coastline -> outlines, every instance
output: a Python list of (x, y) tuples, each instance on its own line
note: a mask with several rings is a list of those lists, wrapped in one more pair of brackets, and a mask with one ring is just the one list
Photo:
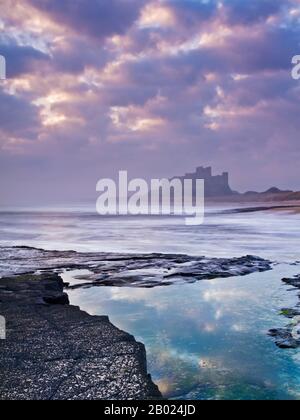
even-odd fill
[[(33, 274), (38, 271), (43, 272), (51, 271), (61, 273), (72, 270), (86, 270), (89, 274), (78, 275), (77, 279), (83, 281), (77, 286), (81, 287), (108, 286), (149, 288), (163, 286), (169, 286), (176, 283), (196, 282), (203, 280), (210, 280), (220, 278), (228, 278), (238, 276), (246, 276), (255, 272), (260, 272), (272, 270), (272, 265), (271, 261), (252, 255), (246, 255), (241, 257), (223, 258), (209, 258), (202, 256), (192, 256), (183, 254), (141, 253), (112, 253), (90, 252), (60, 251), (52, 251), (24, 246), (9, 247), (0, 247), (1, 256), (0, 269), (0, 276), (6, 277), (21, 274)], [(73, 288), (74, 284), (65, 286)]]
[[(1, 399), (47, 399), (89, 399), (120, 400), (156, 399), (163, 398), (147, 373), (145, 347), (135, 341), (132, 336), (114, 327), (105, 316), (91, 316), (87, 313), (96, 313), (83, 304), (84, 313), (78, 306), (70, 306), (68, 295), (63, 291), (82, 289), (84, 292), (99, 285), (98, 293), (103, 293), (105, 286), (128, 289), (160, 289), (159, 286), (182, 285), (200, 282), (204, 280), (223, 280), (271, 271), (274, 269), (274, 262), (250, 255), (237, 258), (209, 258), (175, 254), (135, 254), (79, 253), (72, 251), (49, 251), (26, 247), (2, 247), (2, 277), (0, 281), (0, 314), (7, 318), (8, 338), (13, 337), (11, 342), (0, 342), (0, 391)], [(113, 317), (115, 324), (120, 325), (123, 330), (134, 332), (135, 337), (144, 336), (130, 326), (119, 322)], [(152, 353), (150, 349), (148, 362), (153, 374), (157, 378), (157, 371), (152, 369)], [(97, 315), (113, 313), (104, 305)], [(74, 301), (70, 293), (70, 300), (76, 305), (81, 305), (80, 300)], [(142, 338), (149, 351), (149, 343)], [(9, 270), (9, 266), (14, 268), (14, 274)], [(76, 272), (74, 279), (69, 273)]]
[(1, 279), (0, 292), (0, 314), (6, 318), (7, 340), (0, 340), (0, 400), (126, 400), (157, 399), (161, 398), (161, 393), (151, 379), (147, 372), (146, 350), (143, 344), (136, 342), (135, 338), (112, 325), (107, 317), (92, 316), (69, 304), (68, 297), (64, 292), (64, 284), (59, 274), (49, 273), (35, 275), (31, 274)]

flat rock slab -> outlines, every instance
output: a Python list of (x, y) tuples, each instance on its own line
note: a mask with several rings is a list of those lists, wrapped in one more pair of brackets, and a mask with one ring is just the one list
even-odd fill
[(70, 286), (73, 288), (78, 288), (100, 286), (135, 287), (150, 288), (158, 286), (167, 286), (175, 284), (220, 278), (229, 278), (235, 276), (244, 276), (256, 272), (262, 272), (272, 269), (271, 262), (255, 256), (246, 256), (238, 258), (215, 258), (195, 257), (183, 255), (149, 254), (116, 254), (94, 253), (78, 253), (71, 251), (48, 251), (24, 247), (1, 247), (0, 252), (0, 276), (26, 273), (31, 272), (53, 270), (60, 272), (67, 270), (88, 270), (89, 274), (75, 277), (82, 282)]
[(67, 296), (63, 291), (63, 282), (57, 274), (25, 275), (0, 279), (0, 314), (6, 318), (7, 328), (7, 340), (0, 340), (0, 400), (94, 400), (101, 399), (110, 400), (147, 399), (160, 398), (161, 394), (147, 373), (145, 348), (143, 344), (137, 343), (133, 337), (113, 326), (107, 317), (91, 316), (76, 307), (69, 305)]

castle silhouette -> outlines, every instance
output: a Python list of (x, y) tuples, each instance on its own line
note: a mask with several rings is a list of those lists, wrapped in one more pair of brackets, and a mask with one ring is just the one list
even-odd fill
[(203, 179), (205, 182), (205, 196), (208, 197), (226, 196), (230, 195), (234, 195), (236, 193), (230, 188), (229, 181), (229, 173), (225, 172), (221, 175), (212, 175), (212, 167), (198, 167), (194, 173), (186, 173), (184, 176), (174, 177), (183, 181), (186, 179), (190, 179), (194, 180), (199, 179)]

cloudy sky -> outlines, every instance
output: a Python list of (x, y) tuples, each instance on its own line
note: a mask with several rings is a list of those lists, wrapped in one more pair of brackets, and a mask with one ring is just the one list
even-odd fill
[(0, 204), (80, 201), (94, 196), (97, 179), (103, 177), (113, 177), (120, 169), (128, 169), (130, 176), (157, 177), (177, 175), (201, 165), (213, 165), (215, 172), (230, 170), (232, 187), (239, 190), (262, 189), (275, 185), (284, 188), (300, 189), (299, 167), (300, 153), (300, 82), (291, 78), (291, 58), (300, 52), (300, 0), (1, 0), (0, 29), (0, 52), (7, 60), (7, 81), (0, 81)]

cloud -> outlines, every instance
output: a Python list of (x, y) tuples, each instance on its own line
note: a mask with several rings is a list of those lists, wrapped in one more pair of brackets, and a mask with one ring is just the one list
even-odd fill
[(27, 132), (32, 131), (32, 129), (38, 125), (39, 121), (37, 109), (36, 107), (30, 104), (25, 100), (9, 94), (0, 91), (0, 131), (1, 131), (7, 134), (16, 134), (23, 135)]
[(30, 4), (43, 12), (55, 21), (68, 27), (75, 33), (81, 32), (91, 37), (102, 40), (107, 37), (117, 34), (123, 34), (137, 19), (144, 2), (143, 0), (66, 0), (62, 1), (58, 0), (30, 0)]
[(253, 0), (249, 1), (241, 0), (224, 0), (223, 3), (226, 9), (226, 15), (229, 23), (247, 25), (264, 21), (270, 17), (277, 14), (285, 7), (289, 4), (289, 1), (283, 0)]
[(17, 41), (3, 36), (0, 40), (0, 53), (5, 57), (7, 64), (7, 77), (12, 78), (21, 75), (21, 74), (33, 72), (37, 67), (39, 65), (48, 61), (50, 58), (47, 54), (29, 45), (18, 45)]
[(60, 73), (76, 74), (80, 75), (84, 72), (86, 68), (94, 68), (99, 69), (109, 62), (110, 54), (106, 49), (93, 46), (92, 46), (85, 40), (79, 37), (73, 37), (51, 47), (51, 63), (49, 63), (53, 71)]
[(167, 4), (170, 9), (174, 11), (177, 17), (178, 21), (185, 25), (196, 25), (202, 22), (206, 22), (216, 14), (218, 10), (218, 0), (198, 0), (166, 0), (162, 3)]
[[(133, 176), (168, 176), (187, 171), (200, 164), (214, 166), (216, 172), (230, 170), (233, 189), (265, 189), (275, 184), (282, 188), (299, 188), (298, 161), (300, 157), (298, 134), (300, 127), (298, 112), (299, 84), (290, 77), (291, 57), (300, 52), (299, 1), (242, 0), (206, 1), (194, 0), (92, 0), (88, 1), (28, 0), (2, 0), (1, 21), (3, 32), (0, 43), (0, 53), (7, 58), (8, 78), (0, 88), (1, 131), (0, 177), (9, 177), (11, 185), (21, 185), (24, 179), (36, 179), (36, 186), (31, 184), (30, 190), (42, 191), (38, 174), (41, 165), (47, 169), (42, 176), (50, 183), (46, 194), (60, 197), (93, 196), (95, 184), (99, 177), (113, 176), (120, 168), (127, 168)], [(40, 163), (33, 166), (33, 159)]]

